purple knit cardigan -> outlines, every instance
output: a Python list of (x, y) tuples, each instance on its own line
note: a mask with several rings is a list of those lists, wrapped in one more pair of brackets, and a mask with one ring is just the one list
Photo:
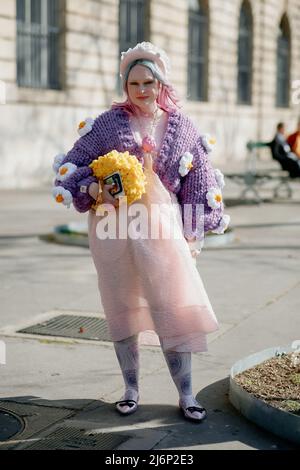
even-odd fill
[[(160, 151), (155, 160), (153, 168), (166, 188), (177, 195), (178, 200), (183, 211), (184, 204), (192, 204), (192, 226), (184, 230), (187, 237), (195, 236), (199, 240), (203, 235), (196, 227), (196, 204), (202, 204), (204, 209), (203, 216), (204, 232), (216, 229), (219, 225), (223, 214), (223, 203), (218, 209), (212, 209), (207, 202), (206, 195), (209, 190), (218, 187), (212, 166), (199, 134), (191, 120), (181, 112), (174, 110), (169, 113), (167, 128)], [(80, 192), (80, 185), (88, 186), (97, 180), (92, 174), (92, 170), (88, 166), (94, 159), (115, 149), (120, 152), (129, 151), (130, 154), (136, 155), (143, 165), (142, 150), (135, 141), (130, 127), (128, 114), (122, 108), (115, 108), (107, 111), (97, 117), (90, 132), (76, 141), (73, 147), (66, 155), (61, 164), (68, 162), (75, 164), (78, 168), (64, 182), (55, 180), (55, 185), (63, 187), (71, 192), (75, 208), (80, 212), (84, 212), (90, 209), (95, 200), (86, 192)], [(179, 172), (180, 159), (186, 151), (193, 155), (193, 168), (186, 176), (182, 177)]]

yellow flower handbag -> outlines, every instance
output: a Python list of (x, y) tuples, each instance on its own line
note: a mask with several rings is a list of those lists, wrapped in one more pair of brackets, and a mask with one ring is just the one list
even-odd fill
[[(117, 151), (117, 150), (113, 150), (103, 156), (100, 156), (89, 165), (92, 168), (94, 176), (103, 184), (115, 184), (115, 191), (110, 193), (116, 197), (126, 196), (128, 205), (140, 199), (145, 192), (146, 180), (141, 163), (140, 163), (135, 155), (130, 155), (128, 151), (123, 153)], [(98, 199), (93, 208), (96, 209), (100, 201)]]

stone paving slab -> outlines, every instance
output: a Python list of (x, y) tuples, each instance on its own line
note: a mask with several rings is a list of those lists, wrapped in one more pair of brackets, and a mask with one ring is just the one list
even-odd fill
[(209, 349), (207, 353), (193, 355), (193, 377), (194, 391), (209, 411), (209, 418), (200, 425), (184, 421), (178, 411), (176, 390), (170, 378), (164, 358), (159, 348), (141, 347), (141, 369), (140, 374), (141, 404), (137, 413), (124, 419), (115, 412), (113, 404), (123, 393), (122, 379), (112, 343), (75, 342), (67, 339), (22, 337), (12, 334), (16, 325), (28, 323), (38, 316), (63, 310), (76, 312), (101, 314), (103, 310), (98, 293), (96, 273), (89, 251), (85, 248), (50, 244), (37, 238), (59, 224), (82, 220), (84, 216), (51, 203), (47, 191), (0, 191), (1, 204), (0, 211), (0, 338), (6, 344), (6, 365), (1, 364), (1, 385), (0, 400), (7, 402), (26, 403), (41, 409), (65, 410), (72, 409), (73, 417), (63, 417), (51, 427), (66, 423), (92, 427), (100, 432), (131, 432), (131, 445), (141, 448), (166, 449), (293, 449), (293, 445), (280, 439), (250, 423), (237, 412), (228, 401), (228, 378), (230, 368), (234, 362), (252, 353), (269, 347), (287, 344), (296, 339), (300, 330), (299, 317), (299, 229), (300, 225), (299, 192), (294, 201), (252, 206), (237, 205), (227, 208), (235, 228), (236, 238), (229, 246), (203, 250), (197, 266), (221, 325), (220, 331), (209, 337)]

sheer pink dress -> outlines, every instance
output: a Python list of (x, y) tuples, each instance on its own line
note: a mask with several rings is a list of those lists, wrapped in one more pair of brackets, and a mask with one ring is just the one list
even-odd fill
[[(183, 235), (182, 218), (176, 195), (165, 188), (158, 176), (152, 169), (151, 158), (145, 161), (145, 173), (147, 180), (146, 192), (141, 199), (128, 207), (128, 227), (138, 214), (133, 214), (135, 204), (142, 204), (148, 211), (149, 216), (156, 229), (156, 236), (147, 238), (140, 236), (112, 239), (100, 239), (97, 235), (97, 223), (108, 214), (99, 217), (93, 210), (89, 211), (89, 244), (97, 272), (100, 295), (112, 340), (116, 342), (139, 333), (140, 344), (159, 345), (159, 336), (163, 350), (201, 352), (207, 350), (206, 335), (218, 329), (218, 323), (187, 243)], [(154, 135), (158, 152), (165, 133), (168, 115), (164, 113), (158, 122)], [(130, 122), (131, 129), (138, 144), (141, 144), (142, 138), (138, 130), (137, 122), (133, 117)], [(155, 221), (151, 210), (154, 203), (160, 212), (155, 211)], [(165, 234), (169, 230), (173, 236), (166, 238)], [(117, 230), (119, 227), (118, 216), (116, 218)]]

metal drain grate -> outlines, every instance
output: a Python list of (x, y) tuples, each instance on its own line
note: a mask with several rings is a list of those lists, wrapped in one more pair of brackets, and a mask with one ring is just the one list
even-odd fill
[(131, 436), (120, 435), (112, 433), (93, 433), (92, 431), (76, 428), (64, 427), (60, 427), (48, 435), (40, 439), (36, 442), (26, 447), (26, 450), (34, 449), (35, 450), (54, 450), (58, 449), (65, 450), (92, 450), (96, 449), (101, 450), (114, 450), (124, 442), (130, 439)]
[(66, 337), (85, 339), (90, 340), (111, 341), (110, 335), (108, 329), (106, 319), (101, 318), (82, 316), (64, 315), (60, 315), (49, 320), (17, 331), (17, 332), (22, 333)]
[(8, 413), (12, 413), (17, 416), (24, 422), (24, 428), (17, 434), (11, 437), (13, 442), (9, 440), (0, 442), (0, 450), (14, 448), (18, 447), (22, 441), (22, 443), (36, 434), (64, 419), (68, 418), (74, 414), (74, 410), (47, 406), (40, 406), (27, 403), (8, 401), (0, 401), (0, 409)]

